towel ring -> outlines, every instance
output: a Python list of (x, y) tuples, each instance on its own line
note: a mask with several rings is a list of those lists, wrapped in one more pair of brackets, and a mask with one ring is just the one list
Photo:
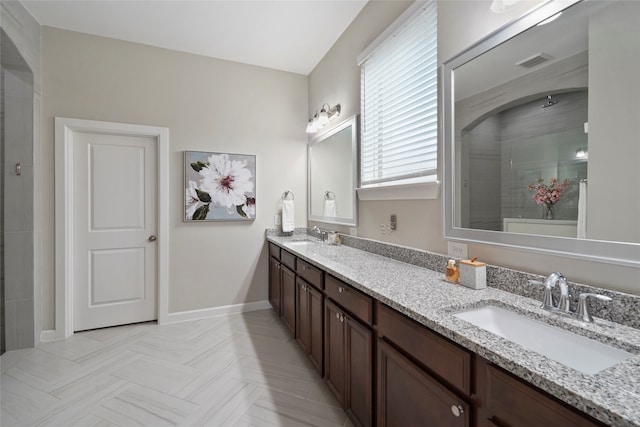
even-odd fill
[(284, 200), (288, 200), (287, 198), (290, 194), (291, 195), (291, 199), (290, 200), (294, 200), (295, 198), (294, 193), (286, 189), (282, 196), (283, 201)]
[(335, 193), (331, 192), (333, 191), (326, 190), (324, 194), (324, 199), (327, 200), (335, 200)]

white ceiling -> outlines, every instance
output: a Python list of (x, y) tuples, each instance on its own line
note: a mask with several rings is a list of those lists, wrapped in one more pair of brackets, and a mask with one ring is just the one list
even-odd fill
[(68, 1), (48, 0), (42, 1), (22, 0), (22, 3), (41, 25), (65, 29), (238, 62), (307, 75), (312, 71), (369, 0), (365, 0), (149, 0), (145, 1), (133, 0), (116, 1), (112, 0), (78, 0)]

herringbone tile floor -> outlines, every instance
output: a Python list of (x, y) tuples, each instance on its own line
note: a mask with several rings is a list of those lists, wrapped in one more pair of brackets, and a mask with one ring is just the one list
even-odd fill
[(11, 351), (1, 356), (1, 423), (2, 427), (25, 426), (262, 426), (352, 426), (324, 383), (281, 321), (272, 310), (259, 311), (161, 326), (151, 323), (117, 327), (79, 333), (64, 341), (45, 343), (34, 349)]

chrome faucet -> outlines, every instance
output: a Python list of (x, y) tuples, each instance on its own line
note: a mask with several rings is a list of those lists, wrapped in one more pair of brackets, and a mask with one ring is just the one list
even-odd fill
[(327, 240), (328, 234), (326, 231), (320, 230), (317, 226), (313, 226), (311, 231), (316, 233), (318, 234), (318, 238), (321, 242), (325, 242)]
[[(571, 311), (569, 289), (567, 280), (560, 272), (553, 272), (543, 282), (533, 281), (529, 283), (541, 285), (545, 288), (542, 301), (542, 308), (550, 311), (572, 316), (576, 317), (580, 320), (586, 322), (593, 322), (593, 319), (588, 310), (587, 300), (588, 296), (603, 301), (611, 301), (611, 298), (603, 295), (588, 293), (580, 294), (577, 307), (575, 311)], [(560, 289), (560, 297), (556, 306), (554, 303), (552, 290), (557, 285)]]
[[(555, 309), (564, 312), (569, 313), (571, 312), (570, 305), (568, 284), (566, 278), (559, 272), (554, 272), (549, 275), (542, 284), (544, 287), (544, 292), (542, 308), (547, 309)], [(554, 305), (552, 291), (556, 284), (560, 289), (560, 297), (556, 306)]]

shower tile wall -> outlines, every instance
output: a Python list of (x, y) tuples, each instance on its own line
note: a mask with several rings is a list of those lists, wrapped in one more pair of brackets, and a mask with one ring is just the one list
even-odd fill
[[(4, 68), (4, 180), (4, 216), (4, 290), (5, 344), (7, 350), (31, 347), (34, 342), (34, 325), (33, 310), (34, 304), (33, 219), (33, 87), (31, 71)], [(16, 164), (20, 164), (22, 169), (19, 175), (16, 171)]]
[[(0, 4), (2, 41), (2, 66), (5, 72), (4, 101), (3, 187), (3, 213), (2, 225), (4, 236), (4, 322), (6, 350), (31, 347), (39, 342), (42, 326), (41, 304), (42, 284), (42, 266), (41, 159), (40, 134), (41, 74), (41, 26), (28, 12), (19, 1), (2, 0)], [(15, 173), (15, 165), (22, 162), (22, 174), (18, 177)], [(49, 322), (46, 329), (53, 329), (53, 322)], [(14, 105), (9, 108), (8, 101)]]

